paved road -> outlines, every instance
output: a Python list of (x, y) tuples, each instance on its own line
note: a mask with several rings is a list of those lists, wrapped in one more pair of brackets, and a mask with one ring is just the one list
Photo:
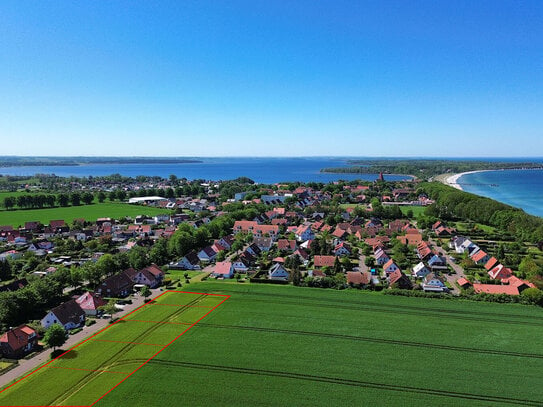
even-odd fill
[(461, 278), (465, 276), (463, 268), (457, 264), (450, 260), (449, 255), (446, 251), (437, 244), (433, 239), (429, 239), (429, 241), (433, 246), (437, 252), (441, 255), (445, 257), (448, 264), (457, 274), (450, 275), (446, 274), (445, 276), (447, 280), (453, 288), (452, 293), (455, 294), (459, 294), (460, 291), (456, 285), (456, 281)]
[(359, 271), (362, 272), (368, 272), (370, 271), (368, 267), (365, 264), (366, 256), (362, 254), (361, 254), (359, 258)]
[[(43, 363), (48, 361), (53, 350), (51, 349), (47, 349), (28, 360), (20, 360), (17, 367), (2, 375), (0, 375), (0, 387), (3, 387), (12, 381), (20, 377), (34, 369)], [(82, 331), (74, 335), (70, 335), (68, 339), (62, 348), (65, 349), (69, 349), (83, 340), (109, 325), (109, 319), (97, 319), (95, 324), (88, 327), (84, 327)], [(132, 311), (144, 303), (144, 298), (136, 294), (132, 299), (132, 304), (126, 305), (122, 311), (115, 314), (116, 317), (120, 317)], [(160, 288), (151, 290), (153, 297), (160, 293)]]

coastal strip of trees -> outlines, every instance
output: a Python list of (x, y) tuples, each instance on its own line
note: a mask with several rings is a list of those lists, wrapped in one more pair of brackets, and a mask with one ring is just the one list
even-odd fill
[(444, 220), (468, 220), (495, 227), (500, 230), (512, 234), (517, 240), (535, 243), (543, 242), (543, 218), (527, 214), (522, 209), (516, 208), (488, 198), (479, 196), (456, 189), (438, 182), (421, 183), (417, 192), (426, 194), (436, 202), (425, 210), (425, 215)]
[(449, 160), (366, 160), (354, 160), (348, 161), (349, 166), (343, 167), (322, 168), (320, 172), (333, 173), (377, 173), (382, 172), (386, 174), (409, 174), (423, 179), (446, 173), (459, 173), (471, 171), (486, 170), (527, 169), (543, 168), (541, 163), (526, 162), (522, 163), (498, 162)]

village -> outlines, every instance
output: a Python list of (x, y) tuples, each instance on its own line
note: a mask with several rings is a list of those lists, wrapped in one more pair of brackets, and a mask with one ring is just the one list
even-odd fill
[[(337, 182), (329, 184), (277, 184), (272, 186), (237, 183), (202, 182), (195, 186), (178, 188), (177, 192), (192, 191), (191, 195), (178, 196), (166, 179), (152, 195), (143, 195), (131, 186), (122, 192), (130, 204), (164, 209), (160, 215), (117, 219), (112, 218), (52, 220), (46, 225), (30, 219), (18, 228), (8, 225), (0, 226), (0, 299), (2, 303), (0, 352), (7, 362), (34, 355), (44, 347), (38, 342), (52, 326), (59, 324), (72, 335), (88, 329), (99, 319), (111, 319), (134, 300), (149, 297), (152, 291), (183, 287), (194, 281), (216, 280), (237, 284), (291, 284), (307, 287), (382, 291), (399, 295), (458, 296), (480, 300), (511, 301), (528, 289), (536, 289), (519, 266), (523, 260), (511, 261), (510, 253), (518, 243), (506, 236), (501, 236), (507, 243), (492, 241), (482, 228), (462, 222), (446, 222), (423, 213), (434, 201), (418, 190), (417, 182), (386, 182), (382, 174), (375, 183)], [(14, 367), (17, 363), (7, 363), (4, 372)], [(526, 248), (519, 247), (517, 253), (526, 254)]]

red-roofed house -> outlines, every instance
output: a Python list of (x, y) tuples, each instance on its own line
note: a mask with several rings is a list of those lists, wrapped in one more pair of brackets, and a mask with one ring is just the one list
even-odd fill
[(473, 261), (477, 264), (479, 265), (483, 265), (487, 263), (490, 259), (490, 255), (488, 254), (484, 251), (483, 250), (479, 250), (474, 253), (470, 256)]
[(497, 279), (500, 280), (511, 277), (512, 273), (511, 269), (508, 268), (501, 264), (499, 264), (489, 271), (488, 272), (489, 276), (493, 279)]
[(222, 262), (217, 262), (215, 266), (213, 273), (212, 271), (212, 276), (217, 277), (221, 277), (226, 279), (228, 278), (232, 278), (234, 275), (234, 269), (233, 264), (229, 261), (224, 261)]
[(335, 262), (336, 257), (335, 256), (321, 255), (318, 255), (314, 256), (314, 264), (315, 268), (329, 267), (333, 267)]
[(487, 271), (489, 271), (497, 265), (498, 261), (495, 257), (491, 257), (484, 266)]
[(389, 287), (394, 285), (399, 288), (404, 289), (409, 289), (412, 287), (411, 282), (407, 276), (402, 272), (398, 269), (397, 270), (389, 274), (387, 278), (389, 283)]
[(395, 264), (396, 263), (392, 260), (394, 259), (389, 259), (383, 266), (383, 271), (388, 274), (392, 273), (399, 270), (401, 269)]
[(82, 295), (76, 299), (76, 301), (87, 316), (88, 315), (96, 316), (99, 312), (98, 308), (107, 304), (105, 300), (91, 292), (87, 292)]
[(0, 336), (0, 352), (4, 358), (18, 358), (22, 357), (31, 351), (35, 346), (37, 342), (37, 335), (35, 330), (26, 325), (23, 325), (9, 330)]
[(365, 286), (370, 284), (371, 280), (371, 274), (367, 272), (355, 272), (349, 271), (351, 272), (347, 272), (347, 283), (351, 285), (356, 285)]

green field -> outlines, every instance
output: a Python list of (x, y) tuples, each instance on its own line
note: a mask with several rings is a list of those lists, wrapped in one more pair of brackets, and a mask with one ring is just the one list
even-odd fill
[(133, 205), (122, 203), (96, 203), (98, 204), (75, 206), (40, 209), (0, 211), (0, 225), (11, 225), (15, 227), (23, 226), (26, 221), (39, 221), (45, 224), (49, 224), (50, 220), (64, 219), (69, 224), (75, 219), (83, 218), (87, 221), (94, 222), (97, 218), (104, 217), (109, 217), (117, 219), (127, 216), (134, 217), (138, 215), (154, 215), (162, 213), (169, 213), (169, 210), (138, 205)]
[(540, 386), (543, 367), (543, 343), (537, 340), (543, 333), (543, 310), (534, 307), (385, 296), (381, 294), (357, 291), (337, 291), (302, 288), (204, 282), (191, 285), (191, 290), (228, 294), (232, 297), (95, 406), (162, 406), (166, 405), (215, 406), (257, 405), (264, 406), (399, 405), (479, 406), (500, 405), (542, 405), (543, 397)]
[(186, 330), (226, 298), (222, 296), (211, 296), (187, 293), (167, 292), (155, 302), (147, 305), (133, 313), (46, 365), (29, 376), (0, 393), (0, 405), (90, 405), (120, 382)]
[(427, 207), (421, 206), (407, 205), (409, 206), (400, 206), (401, 212), (405, 215), (410, 209), (413, 213), (413, 216), (416, 218), (423, 214), (426, 208)]
[[(233, 406), (244, 405), (277, 406), (289, 405), (304, 406), (359, 405), (437, 406), (542, 405), (541, 376), (543, 369), (543, 343), (537, 339), (543, 334), (543, 309), (526, 306), (399, 297), (355, 290), (340, 291), (280, 286), (204, 282), (191, 284), (191, 291), (227, 294), (231, 297), (95, 405), (104, 407), (131, 406)], [(82, 372), (69, 375), (66, 369), (46, 369), (49, 376), (38, 373), (18, 389), (10, 389), (4, 400), (0, 395), (0, 405), (28, 400), (38, 394), (64, 404), (86, 403), (100, 391), (123, 379), (125, 374), (150, 355), (141, 350), (144, 345), (127, 348), (117, 343), (90, 341), (80, 347), (73, 360), (64, 360), (61, 367), (110, 370), (101, 374)], [(146, 331), (147, 321), (165, 317), (167, 321), (189, 323), (202, 314), (197, 307), (174, 315), (163, 310), (175, 307), (153, 305), (111, 329), (106, 339), (113, 341), (130, 341), (161, 345), (176, 332), (176, 324), (163, 324), (164, 330)], [(162, 297), (159, 302), (184, 304), (195, 297), (172, 298)]]

